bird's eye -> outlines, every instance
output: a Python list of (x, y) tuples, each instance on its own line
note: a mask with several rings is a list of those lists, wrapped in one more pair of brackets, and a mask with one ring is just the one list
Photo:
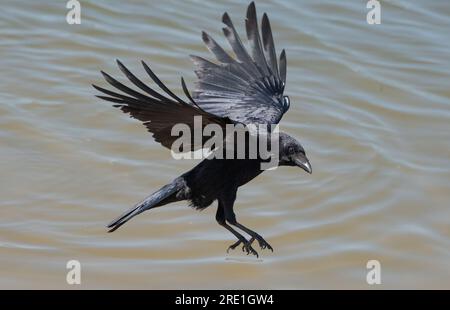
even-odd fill
[(295, 151), (293, 147), (291, 146), (289, 147), (288, 148), (288, 154), (292, 155), (292, 153), (293, 155)]

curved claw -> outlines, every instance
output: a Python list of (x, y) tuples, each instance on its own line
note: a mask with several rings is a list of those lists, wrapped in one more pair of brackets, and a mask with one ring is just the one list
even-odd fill
[(247, 255), (251, 254), (250, 253), (254, 255), (258, 258), (259, 258), (259, 254), (253, 249), (249, 243), (246, 245)]
[(250, 242), (247, 242), (247, 243), (243, 245), (243, 251), (244, 251), (248, 254), (246, 255), (252, 254), (256, 256), (258, 258), (259, 258), (259, 254), (252, 248), (254, 247), (252, 247)]
[(240, 240), (238, 240), (238, 241), (228, 247), (227, 252), (228, 254), (231, 248), (232, 251), (233, 250), (243, 242)]
[(251, 241), (246, 241), (246, 242), (239, 240), (237, 241), (233, 244), (228, 247), (227, 252), (228, 254), (230, 249), (233, 250), (243, 242), (242, 251), (247, 253), (247, 255), (252, 254), (259, 258), (259, 254), (253, 248), (251, 245), (251, 244), (254, 240), (253, 238), (249, 240)]
[[(273, 253), (273, 249), (271, 245), (261, 237), (257, 238), (257, 240), (261, 249), (268, 249), (272, 251)], [(256, 239), (254, 238), (250, 239), (252, 240)]]
[(270, 244), (268, 244), (263, 238), (262, 240), (258, 240), (259, 244), (262, 249), (266, 249), (266, 248), (272, 251), (270, 252), (273, 252), (273, 249)]

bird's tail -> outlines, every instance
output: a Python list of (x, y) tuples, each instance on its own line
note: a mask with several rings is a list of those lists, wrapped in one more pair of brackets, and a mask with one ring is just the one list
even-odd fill
[(183, 199), (177, 199), (176, 195), (179, 191), (183, 189), (184, 183), (175, 181), (171, 183), (166, 185), (156, 192), (149, 196), (144, 200), (136, 205), (116, 219), (111, 222), (107, 227), (110, 230), (107, 232), (113, 232), (132, 218), (141, 213), (147, 210), (158, 207), (170, 202), (174, 202)]

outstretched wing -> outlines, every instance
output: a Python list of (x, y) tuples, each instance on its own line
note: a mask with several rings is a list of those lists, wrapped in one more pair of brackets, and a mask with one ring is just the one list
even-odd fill
[(250, 55), (244, 46), (234, 27), (229, 15), (224, 13), (222, 20), (225, 25), (223, 31), (231, 46), (236, 58), (231, 57), (217, 42), (206, 33), (202, 33), (203, 41), (216, 58), (219, 63), (217, 64), (196, 56), (191, 56), (196, 66), (196, 73), (198, 80), (193, 96), (194, 100), (203, 110), (222, 117), (228, 117), (234, 121), (246, 124), (275, 124), (279, 122), (284, 114), (289, 108), (289, 99), (283, 96), (286, 79), (286, 54), (283, 49), (278, 64), (270, 23), (265, 13), (262, 20), (262, 40), (259, 32), (255, 5), (253, 1), (248, 7), (246, 23), (247, 36), (250, 44)]
[[(201, 148), (207, 138), (202, 135), (202, 139), (196, 143), (194, 137), (194, 130), (203, 130), (204, 126), (211, 124), (216, 124), (220, 126), (224, 129), (227, 123), (232, 123), (227, 117), (219, 117), (203, 110), (194, 103), (187, 89), (183, 79), (182, 80), (182, 87), (191, 104), (184, 101), (177, 96), (166, 87), (146, 64), (142, 62), (145, 70), (151, 78), (169, 97), (167, 97), (157, 92), (145, 84), (132, 73), (118, 60), (116, 60), (120, 69), (130, 81), (143, 92), (139, 92), (124, 85), (106, 73), (101, 71), (106, 81), (122, 93), (111, 91), (95, 85), (93, 87), (107, 96), (102, 95), (96, 96), (102, 99), (115, 103), (114, 106), (119, 108), (124, 112), (130, 114), (131, 117), (141, 121), (153, 135), (156, 141), (170, 149), (174, 141), (180, 137), (171, 135), (173, 126), (177, 124), (184, 124), (189, 127), (191, 136), (191, 144), (187, 144), (183, 145), (184, 149), (175, 151), (180, 152), (193, 151)], [(201, 122), (194, 123), (194, 116), (201, 116)]]

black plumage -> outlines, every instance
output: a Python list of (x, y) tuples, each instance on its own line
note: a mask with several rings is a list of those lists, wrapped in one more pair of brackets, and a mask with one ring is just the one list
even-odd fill
[[(163, 93), (158, 92), (144, 83), (126, 68), (121, 62), (117, 61), (120, 70), (139, 91), (124, 85), (106, 73), (102, 72), (105, 79), (116, 91), (93, 85), (102, 94), (97, 97), (111, 102), (130, 116), (143, 122), (156, 141), (169, 149), (178, 137), (171, 135), (171, 129), (176, 124), (184, 123), (194, 130), (194, 116), (202, 116), (202, 127), (211, 124), (219, 125), (223, 130), (229, 124), (277, 124), (289, 107), (289, 98), (283, 95), (286, 81), (286, 52), (282, 51), (278, 62), (270, 23), (266, 14), (263, 15), (260, 34), (255, 6), (253, 2), (248, 7), (245, 26), (250, 47), (249, 53), (240, 38), (228, 14), (224, 14), (222, 20), (225, 25), (223, 31), (233, 51), (236, 58), (227, 53), (214, 39), (203, 31), (202, 38), (207, 47), (215, 56), (217, 63), (195, 56), (191, 56), (196, 67), (195, 72), (198, 78), (192, 97), (183, 79), (181, 79), (182, 88), (189, 101), (181, 99), (165, 86), (148, 66), (142, 62), (145, 71)], [(197, 209), (203, 209), (218, 201), (216, 217), (217, 222), (235, 235), (238, 241), (229, 247), (233, 249), (241, 244), (247, 253), (258, 255), (251, 245), (255, 239), (262, 248), (273, 249), (260, 235), (237, 222), (233, 208), (238, 188), (250, 181), (263, 172), (260, 164), (265, 160), (259, 157), (255, 159), (206, 159), (196, 166), (156, 192), (109, 224), (110, 231), (114, 231), (133, 217), (147, 210), (173, 202), (186, 200)], [(311, 174), (311, 167), (303, 148), (297, 140), (285, 133), (280, 133), (279, 142), (278, 166), (299, 166)], [(189, 146), (181, 151), (193, 151), (203, 147), (203, 143), (210, 137), (203, 137), (201, 143), (195, 144), (194, 138)], [(249, 241), (235, 229), (237, 228), (251, 236)]]

